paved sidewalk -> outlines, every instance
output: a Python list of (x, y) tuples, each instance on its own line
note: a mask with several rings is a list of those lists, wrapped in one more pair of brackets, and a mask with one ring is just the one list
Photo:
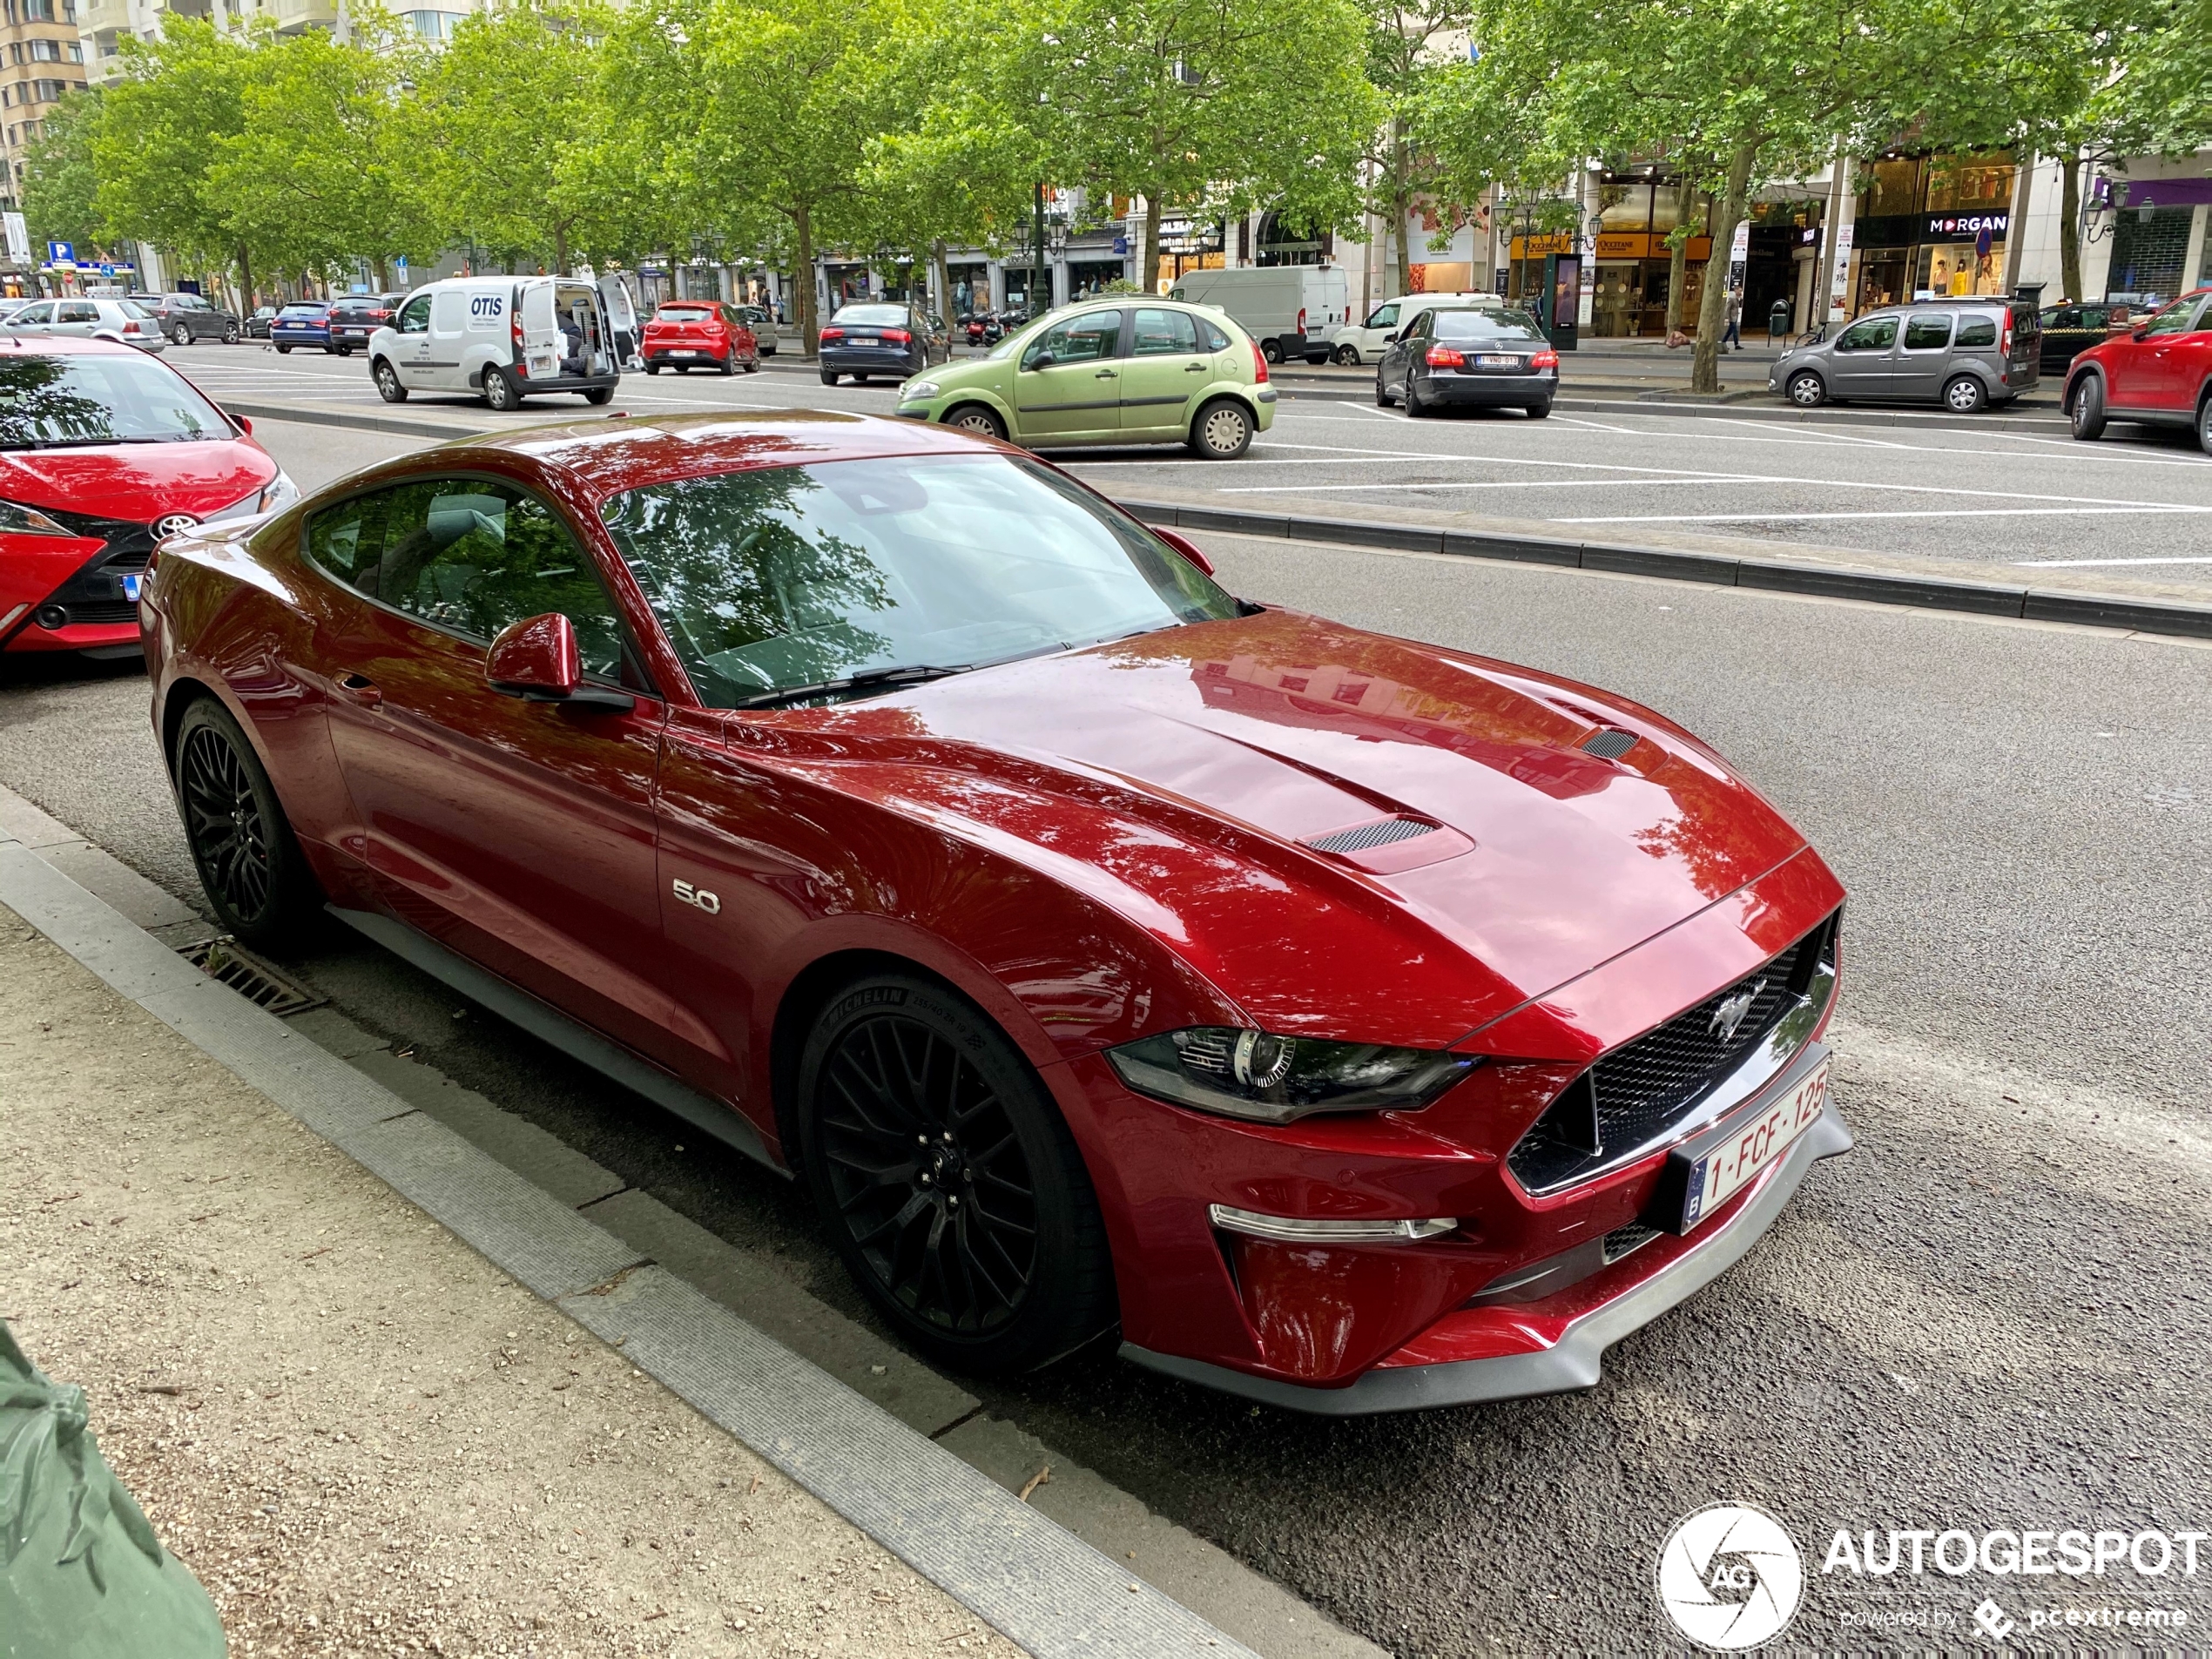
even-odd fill
[(5, 908), (0, 912), (0, 1310), (44, 1371), (87, 1387), (101, 1447), (172, 1548), (209, 1588), (239, 1655), (934, 1655), (1018, 1651), (904, 1564), (145, 1011), (110, 989)]

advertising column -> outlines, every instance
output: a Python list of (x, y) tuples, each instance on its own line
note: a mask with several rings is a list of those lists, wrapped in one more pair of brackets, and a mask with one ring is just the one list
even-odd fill
[(1828, 296), (1825, 316), (1828, 322), (1842, 321), (1847, 315), (1851, 254), (1853, 243), (1856, 198), (1851, 179), (1852, 161), (1848, 156), (1838, 157), (1831, 219), (1833, 228), (1827, 281)]

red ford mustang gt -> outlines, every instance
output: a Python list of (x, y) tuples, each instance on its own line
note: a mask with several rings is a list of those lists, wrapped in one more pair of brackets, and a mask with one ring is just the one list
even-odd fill
[(262, 514), (297, 499), (298, 492), (239, 421), (219, 411), (177, 371), (130, 347), (91, 339), (0, 337), (0, 651), (135, 652), (138, 647), (138, 604), (141, 575), (158, 539), (181, 528)]
[(1703, 1285), (1765, 1233), (1813, 1162), (1851, 1145), (1825, 1089), (1843, 889), (1806, 841), (1696, 739), (1644, 709), (1559, 678), (1232, 598), (1194, 550), (1020, 452), (943, 428), (831, 414), (583, 422), (451, 444), (372, 469), (261, 524), (165, 543), (143, 611), (155, 722), (210, 900), (239, 935), (269, 941), (320, 908), (807, 1185), (846, 1263), (883, 1316), (940, 1360), (981, 1371), (1040, 1365), (1118, 1325), (1126, 1357), (1174, 1375), (1310, 1412), (1375, 1412), (1591, 1386), (1604, 1347)]

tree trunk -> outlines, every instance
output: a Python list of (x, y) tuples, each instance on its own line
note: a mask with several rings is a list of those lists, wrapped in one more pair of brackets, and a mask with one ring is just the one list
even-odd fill
[(2060, 159), (2061, 184), (2060, 235), (2063, 299), (2079, 304), (2085, 299), (2081, 271), (2080, 226), (2080, 162), (2078, 150), (2072, 145)]
[(565, 225), (556, 225), (554, 229), (555, 253), (556, 268), (553, 273), (557, 276), (565, 276), (569, 270), (568, 246)]
[(1393, 173), (1390, 197), (1394, 210), (1398, 266), (1396, 295), (1402, 296), (1412, 293), (1410, 217), (1413, 203), (1410, 180), (1410, 152), (1403, 116), (1394, 119), (1391, 151)]
[(1664, 336), (1670, 341), (1682, 328), (1687, 270), (1687, 244), (1689, 230), (1688, 219), (1696, 194), (1695, 179), (1687, 172), (1677, 180), (1676, 190), (1676, 225), (1670, 250), (1669, 282), (1664, 323)]
[(819, 350), (818, 312), (814, 266), (814, 250), (810, 209), (802, 203), (793, 212), (795, 239), (793, 280), (798, 290), (798, 314), (802, 354), (806, 359), (816, 359)]
[(242, 243), (236, 248), (235, 258), (239, 276), (239, 285), (241, 296), (240, 320), (242, 325), (256, 307), (256, 298), (253, 282), (250, 253)]
[(936, 314), (949, 334), (954, 325), (954, 313), (950, 289), (947, 242), (940, 237), (932, 242), (929, 252), (931, 291)]
[(1743, 217), (1750, 181), (1760, 146), (1753, 140), (1739, 144), (1731, 157), (1718, 217), (1710, 226), (1711, 240), (1699, 312), (1698, 335), (1694, 350), (1691, 390), (1701, 393), (1717, 393), (1721, 388), (1717, 366), (1720, 341), (1724, 331), (1728, 289), (1725, 249), (1732, 244), (1737, 226)]
[(374, 257), (374, 262), (376, 283), (380, 293), (388, 291), (391, 287), (388, 262), (387, 257), (381, 253)]
[(1163, 208), (1158, 197), (1153, 189), (1148, 187), (1141, 192), (1146, 206), (1145, 228), (1143, 241), (1138, 280), (1141, 291), (1150, 295), (1157, 291), (1158, 276), (1160, 230)]

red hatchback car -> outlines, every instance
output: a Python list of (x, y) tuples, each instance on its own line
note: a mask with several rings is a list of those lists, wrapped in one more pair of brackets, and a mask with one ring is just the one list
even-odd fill
[(196, 524), (248, 518), (296, 501), (299, 494), (239, 419), (225, 415), (172, 368), (130, 347), (94, 340), (0, 337), (0, 651), (135, 654), (138, 648), (138, 604), (142, 573), (159, 538)]
[(2134, 322), (2129, 329), (2079, 354), (2068, 370), (2063, 399), (2075, 438), (2098, 439), (2111, 421), (2191, 428), (2202, 450), (2212, 455), (2212, 289), (2200, 289)]
[(1591, 1386), (1604, 1347), (1712, 1279), (1768, 1231), (1813, 1162), (1851, 1145), (1825, 1088), (1843, 888), (1806, 840), (1704, 745), (1650, 711), (1554, 677), (1233, 598), (1176, 531), (1154, 531), (1036, 458), (951, 429), (854, 415), (583, 422), (453, 443), (370, 469), (265, 524), (168, 543), (144, 610), (154, 719), (200, 873), (226, 926), (267, 942), (331, 907), (364, 934), (808, 1186), (836, 1248), (883, 1317), (940, 1360), (986, 1372), (1041, 1365), (1118, 1326), (1126, 1357), (1173, 1375), (1311, 1412), (1378, 1412)]
[(648, 374), (656, 374), (664, 367), (685, 373), (694, 368), (711, 367), (726, 375), (741, 369), (747, 374), (759, 372), (760, 354), (754, 333), (732, 307), (713, 300), (671, 300), (663, 303), (644, 326), (640, 350)]

